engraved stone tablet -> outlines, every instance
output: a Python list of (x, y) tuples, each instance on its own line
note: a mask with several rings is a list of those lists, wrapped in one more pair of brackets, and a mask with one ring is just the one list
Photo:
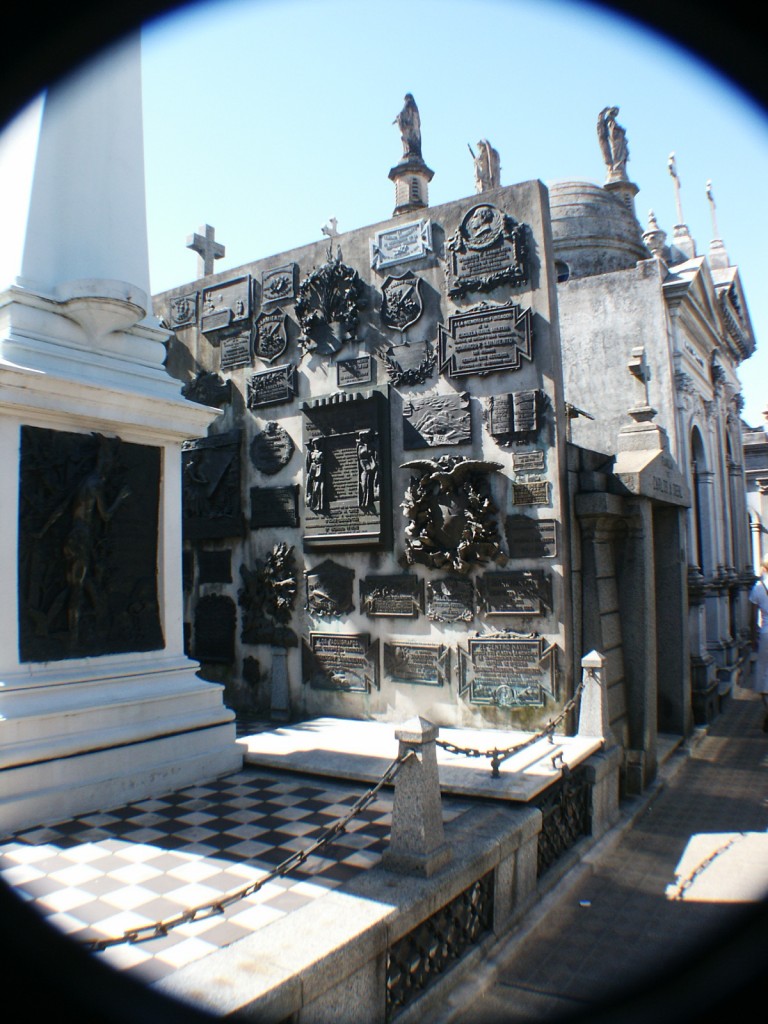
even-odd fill
[(305, 571), (306, 591), (306, 608), (311, 614), (328, 617), (338, 617), (354, 611), (353, 586), (355, 570), (335, 563), (328, 559), (319, 565)]
[(368, 634), (312, 633), (307, 641), (302, 642), (302, 670), (303, 682), (315, 689), (367, 693), (374, 687), (379, 689), (378, 662), (378, 641), (371, 642)]
[(473, 639), (468, 640), (468, 650), (459, 649), (459, 696), (467, 696), (471, 704), (507, 707), (536, 707), (544, 705), (547, 695), (553, 696), (554, 660), (552, 651), (546, 649), (543, 637), (509, 638), (504, 636)]
[(198, 566), (198, 580), (199, 584), (220, 583), (227, 583), (232, 582), (231, 565), (231, 550), (225, 549), (223, 550), (198, 550), (197, 554)]
[(424, 582), (414, 575), (403, 574), (384, 576), (369, 576), (360, 581), (359, 587), (361, 611), (370, 617), (405, 617), (416, 618), (424, 608)]
[(254, 325), (254, 339), (253, 348), (255, 356), (266, 363), (272, 363), (285, 352), (288, 342), (285, 312), (278, 306), (267, 311), (263, 311), (257, 318)]
[(206, 289), (202, 292), (201, 331), (206, 333), (248, 320), (251, 314), (251, 279), (249, 274), (221, 283)]
[(337, 376), (337, 385), (341, 387), (360, 386), (373, 382), (374, 372), (374, 364), (370, 354), (358, 357), (340, 360), (336, 362)]
[(446, 244), (446, 273), (449, 295), (454, 298), (463, 296), (471, 291), (489, 291), (501, 284), (518, 285), (526, 283), (529, 277), (526, 228), (491, 204), (479, 204), (467, 212), (454, 236)]
[(193, 541), (210, 538), (241, 536), (243, 532), (243, 521), (241, 505), (240, 431), (233, 431), (223, 434), (189, 441), (182, 444), (183, 492), (183, 531), (185, 539)]
[(390, 276), (382, 283), (382, 291), (381, 319), (385, 326), (402, 332), (417, 322), (423, 311), (423, 302), (421, 294), (421, 279), (410, 271), (400, 277)]
[(283, 527), (294, 528), (299, 526), (299, 489), (298, 484), (280, 487), (252, 487), (250, 491), (251, 505), (250, 528), (255, 529), (273, 527)]
[(450, 676), (450, 648), (443, 645), (390, 642), (385, 642), (383, 646), (384, 672), (395, 682), (435, 686), (443, 686), (448, 684)]
[(471, 580), (460, 577), (445, 577), (438, 580), (428, 581), (426, 588), (426, 608), (429, 619), (442, 622), (473, 621), (475, 608), (474, 586)]
[(235, 639), (236, 607), (231, 598), (223, 595), (206, 595), (197, 602), (194, 625), (194, 655), (197, 660), (204, 662), (230, 664), (234, 661), (235, 651)]
[(520, 370), (523, 359), (532, 360), (532, 314), (529, 308), (524, 309), (510, 301), (503, 304), (482, 304), (449, 316), (447, 326), (438, 323), (438, 339), (440, 371), (447, 371), (452, 377)]
[(451, 393), (438, 395), (424, 395), (405, 400), (403, 404), (403, 448), (409, 450), (446, 445), (458, 445), (471, 443), (470, 399), (468, 393)]
[(295, 300), (296, 294), (297, 265), (293, 263), (262, 272), (262, 301), (264, 305), (275, 302), (282, 302)]
[(404, 262), (421, 258), (432, 251), (431, 222), (421, 220), (400, 225), (377, 233), (370, 243), (370, 266), (377, 270)]
[(507, 516), (505, 530), (510, 558), (555, 558), (557, 554), (556, 533), (557, 521), (549, 519), (536, 519), (520, 514)]
[(552, 592), (550, 575), (542, 570), (517, 570), (515, 571), (488, 573), (477, 579), (477, 590), (480, 609), (485, 615), (540, 615), (552, 609)]
[(385, 357), (388, 375), (391, 382), (396, 386), (413, 386), (424, 383), (432, 376), (437, 359), (436, 353), (432, 345), (427, 341), (392, 346), (385, 353)]
[(194, 292), (172, 299), (170, 305), (171, 327), (175, 329), (188, 326), (194, 324), (197, 318), (198, 298), (198, 293)]
[(275, 475), (289, 462), (295, 449), (293, 440), (284, 428), (275, 421), (269, 421), (261, 432), (255, 434), (250, 447), (250, 458), (255, 468), (266, 475)]
[(297, 393), (297, 383), (296, 368), (291, 364), (287, 364), (252, 374), (247, 383), (247, 404), (249, 409), (253, 409), (292, 401)]
[(304, 540), (304, 548), (383, 546), (391, 541), (391, 507), (388, 408), (387, 400), (380, 391), (372, 389), (361, 394), (344, 392), (304, 403), (305, 499), (306, 510)]
[(530, 480), (526, 482), (512, 482), (512, 503), (516, 505), (548, 505), (550, 502), (550, 483), (545, 480)]
[(251, 336), (250, 331), (245, 331), (231, 337), (222, 338), (220, 345), (220, 372), (231, 372), (237, 369), (251, 365)]

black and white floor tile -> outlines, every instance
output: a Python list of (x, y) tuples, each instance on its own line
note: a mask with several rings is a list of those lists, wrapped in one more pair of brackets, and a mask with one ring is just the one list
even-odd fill
[[(248, 768), (224, 779), (105, 812), (88, 814), (51, 826), (27, 829), (0, 841), (0, 875), (53, 924), (77, 942), (119, 937), (127, 930), (150, 925), (242, 889), (257, 881), (297, 850), (306, 849), (330, 825), (343, 816), (368, 787)], [(284, 878), (273, 879), (256, 892), (228, 906), (223, 913), (180, 925), (158, 938), (112, 946), (97, 954), (119, 969), (131, 972), (149, 983), (243, 937), (319, 897), (379, 862), (391, 830), (392, 790), (382, 790), (362, 814), (351, 822), (347, 831)]]

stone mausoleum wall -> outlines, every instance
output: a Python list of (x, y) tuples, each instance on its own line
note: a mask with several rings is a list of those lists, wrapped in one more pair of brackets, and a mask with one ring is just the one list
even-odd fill
[(417, 713), (440, 725), (532, 728), (556, 715), (574, 692), (570, 632), (570, 590), (563, 584), (568, 548), (563, 389), (548, 197), (537, 181), (492, 190), (449, 204), (425, 209), (200, 279), (155, 297), (155, 312), (173, 330), (166, 367), (183, 383), (186, 397), (221, 409), (207, 436), (186, 444), (183, 507), (185, 617), (188, 652), (201, 663), (203, 676), (225, 682), (229, 701), (242, 713), (267, 712), (274, 718), (329, 716), (400, 721)]

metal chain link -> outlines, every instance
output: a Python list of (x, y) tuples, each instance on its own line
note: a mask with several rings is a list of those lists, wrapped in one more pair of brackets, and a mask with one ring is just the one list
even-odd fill
[(223, 913), (227, 907), (254, 894), (270, 881), (285, 876), (306, 862), (310, 856), (332, 843), (344, 832), (351, 821), (369, 806), (384, 786), (392, 781), (404, 763), (416, 754), (410, 749), (392, 761), (378, 782), (357, 799), (348, 813), (325, 828), (320, 836), (306, 849), (293, 853), (262, 878), (230, 893), (225, 894), (217, 900), (188, 909), (164, 920), (127, 930), (120, 935), (104, 939), (88, 940), (81, 943), (88, 951), (99, 952), (113, 946), (125, 943), (133, 944), (164, 936), (179, 925), (203, 920)]
[(587, 678), (592, 678), (593, 672), (589, 671), (583, 676), (572, 697), (564, 706), (555, 718), (551, 719), (543, 729), (521, 742), (504, 749), (493, 748), (485, 751), (469, 747), (461, 747), (448, 741), (436, 740), (436, 745), (450, 753), (462, 755), (473, 758), (485, 757), (491, 759), (491, 774), (493, 778), (500, 778), (499, 767), (508, 758), (547, 737), (553, 743), (553, 736), (557, 727), (576, 706), (583, 690)]

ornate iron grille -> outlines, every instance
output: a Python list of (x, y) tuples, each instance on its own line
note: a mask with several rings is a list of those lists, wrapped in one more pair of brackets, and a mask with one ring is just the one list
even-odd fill
[(386, 1017), (390, 1021), (397, 1011), (413, 1000), (487, 933), (491, 930), (493, 921), (493, 872), (489, 872), (393, 945), (388, 952), (387, 960)]
[(591, 792), (585, 769), (565, 773), (559, 783), (546, 792), (537, 804), (543, 815), (543, 824), (538, 843), (538, 859), (537, 872), (539, 877), (582, 838), (591, 833)]

